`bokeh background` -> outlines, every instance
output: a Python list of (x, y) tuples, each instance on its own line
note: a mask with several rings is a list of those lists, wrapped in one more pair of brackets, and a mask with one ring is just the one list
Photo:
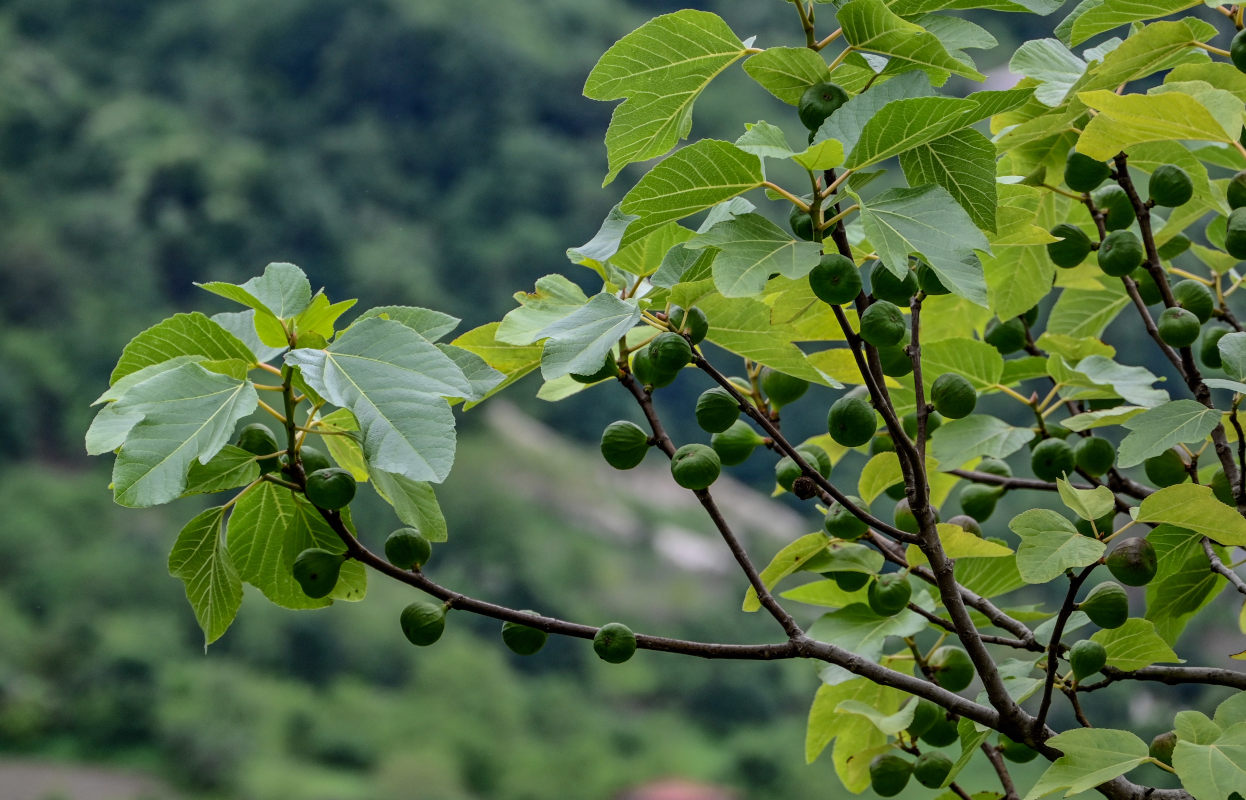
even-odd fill
[[(228, 310), (192, 281), (244, 281), (272, 261), (295, 261), (336, 300), (432, 306), (463, 318), (462, 330), (499, 318), (539, 276), (569, 268), (563, 250), (586, 241), (640, 171), (635, 166), (604, 190), (604, 133), (611, 108), (581, 97), (582, 82), (601, 51), (652, 15), (691, 5), (713, 9), (761, 45), (800, 43), (794, 9), (781, 2), (678, 3), (655, 0), (269, 0), (0, 0), (0, 791), (4, 800), (325, 800), (613, 798), (653, 781), (681, 779), (718, 789), (667, 797), (792, 798), (839, 796), (830, 760), (803, 765), (804, 721), (817, 678), (809, 665), (703, 662), (647, 653), (618, 668), (597, 661), (584, 641), (552, 641), (538, 657), (520, 660), (502, 647), (495, 622), (455, 615), (439, 646), (416, 651), (401, 638), (396, 617), (408, 594), (377, 579), (366, 601), (313, 612), (284, 612), (249, 592), (235, 627), (206, 653), (178, 581), (167, 575), (165, 560), (176, 530), (201, 507), (190, 499), (153, 512), (116, 508), (107, 489), (110, 459), (87, 459), (81, 439), (118, 352), (134, 334), (177, 310)], [(621, 476), (601, 463), (594, 442), (607, 421), (637, 416), (622, 394), (604, 389), (555, 405), (539, 402), (531, 379), (461, 418), (460, 461), (439, 494), (451, 530), (429, 568), (442, 583), (505, 603), (593, 623), (621, 619), (646, 632), (729, 641), (772, 639), (772, 624), (738, 610), (744, 587), (696, 506), (665, 487), (661, 463)], [(808, 508), (770, 506), (770, 461), (738, 472), (723, 494), (759, 559), (815, 525)], [(697, 103), (696, 134), (733, 138), (759, 116), (797, 131), (796, 115), (734, 71)], [(1118, 724), (1149, 733), (1167, 728), (1175, 706), (1214, 702), (1194, 688), (1118, 697)], [(1010, 83), (1003, 63), (1019, 41), (1048, 31), (1055, 21), (978, 14), (1002, 44), (980, 62), (998, 86)], [(396, 524), (387, 510), (363, 496), (356, 517), (374, 545)], [(815, 434), (830, 395), (814, 391), (789, 426)], [(661, 400), (670, 413), (685, 412), (705, 385), (682, 377)], [(1185, 643), (1209, 636), (1194, 624)]]

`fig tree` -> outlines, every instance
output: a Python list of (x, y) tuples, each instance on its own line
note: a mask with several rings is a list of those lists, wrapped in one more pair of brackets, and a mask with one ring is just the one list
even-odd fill
[[(902, 417), (902, 428), (911, 439), (916, 439), (918, 432), (918, 416), (916, 412), (911, 412)], [(927, 439), (942, 425), (942, 417), (936, 412), (932, 412), (927, 415), (926, 430), (926, 435)]]
[(1041, 480), (1052, 482), (1075, 470), (1075, 457), (1073, 449), (1065, 440), (1056, 438), (1051, 438), (1040, 441), (1035, 447), (1031, 454), (1031, 468), (1035, 475)]
[(1119, 277), (1129, 274), (1141, 264), (1145, 255), (1142, 243), (1132, 231), (1124, 230), (1116, 230), (1107, 234), (1097, 252), (1098, 265), (1105, 274), (1115, 277)]
[(1128, 597), (1124, 589), (1117, 583), (1109, 581), (1096, 585), (1081, 602), (1077, 607), (1086, 614), (1094, 624), (1106, 629), (1119, 628), (1128, 618), (1129, 608)]
[(802, 123), (812, 132), (816, 132), (827, 118), (850, 99), (847, 92), (837, 84), (830, 82), (819, 82), (810, 86), (802, 93), (797, 105), (798, 115)]
[(760, 435), (744, 420), (738, 419), (724, 431), (714, 434), (711, 438), (711, 446), (718, 455), (722, 465), (733, 466), (742, 463), (750, 456), (757, 446), (762, 444), (766, 440)]
[(929, 788), (939, 788), (953, 769), (953, 761), (943, 753), (932, 751), (923, 753), (916, 760), (913, 767), (913, 776), (921, 786)]
[(877, 429), (876, 419), (874, 410), (866, 400), (852, 395), (847, 395), (838, 399), (831, 407), (828, 414), (828, 431), (833, 440), (846, 447), (856, 447), (867, 443), (872, 439)]
[(861, 292), (863, 287), (860, 271), (853, 260), (838, 253), (831, 253), (822, 256), (819, 262), (809, 274), (809, 282), (814, 295), (824, 302), (834, 306), (853, 301)]
[(983, 340), (992, 346), (1002, 355), (1007, 355), (1023, 349), (1027, 342), (1025, 325), (1020, 318), (1011, 318), (1004, 322), (994, 318), (988, 323), (984, 333)]
[(712, 447), (702, 444), (687, 444), (677, 449), (671, 459), (671, 474), (677, 484), (686, 489), (701, 490), (708, 488), (719, 476), (721, 468), (721, 459)]
[(1100, 476), (1108, 472), (1114, 464), (1116, 455), (1116, 448), (1109, 440), (1095, 436), (1080, 438), (1074, 446), (1074, 454), (1077, 467), (1091, 476)]
[(1111, 170), (1106, 162), (1099, 161), (1078, 152), (1074, 149), (1070, 149), (1066, 158), (1064, 177), (1065, 184), (1075, 192), (1087, 192), (1093, 190), (1109, 177)]
[(810, 241), (814, 239), (814, 222), (809, 213), (797, 206), (793, 205), (789, 213), (789, 225), (794, 234), (800, 239)]
[(1225, 250), (1233, 257), (1240, 260), (1246, 259), (1246, 206), (1234, 209), (1229, 215), (1226, 226), (1225, 245)]
[(1006, 462), (992, 457), (983, 457), (976, 467), (976, 471), (982, 472), (1003, 477), (1013, 477), (1012, 470)]
[(946, 418), (959, 419), (970, 415), (976, 406), (977, 394), (972, 385), (967, 379), (957, 373), (943, 373), (935, 379), (931, 386), (930, 395), (931, 401), (937, 411)]
[(970, 518), (978, 523), (985, 522), (991, 517), (1004, 490), (1002, 486), (976, 483), (966, 483), (960, 490), (958, 496), (962, 511)]
[(885, 300), (876, 300), (860, 315), (860, 335), (863, 340), (875, 346), (894, 346), (902, 340), (907, 327), (904, 316), (897, 305)]
[(945, 719), (946, 715), (942, 708), (931, 701), (924, 698), (919, 698), (914, 701), (916, 703), (912, 720), (907, 730), (910, 736), (915, 739), (921, 736), (937, 722)]
[(1060, 223), (1050, 230), (1051, 235), (1058, 239), (1054, 242), (1049, 242), (1046, 246), (1049, 257), (1056, 266), (1062, 268), (1072, 268), (1081, 264), (1093, 249), (1091, 240), (1082, 229), (1070, 223)]
[(918, 261), (915, 271), (920, 289), (926, 294), (934, 296), (950, 294), (950, 290), (943, 284), (938, 275), (930, 265), (923, 261)]
[(1165, 164), (1156, 168), (1152, 173), (1149, 185), (1149, 196), (1155, 205), (1165, 207), (1177, 207), (1185, 204), (1192, 198), (1194, 189), (1192, 180), (1187, 172), (1179, 166), (1172, 164)]
[(914, 369), (911, 356), (906, 348), (906, 343), (903, 339), (900, 344), (894, 346), (877, 348), (880, 365), (883, 374), (890, 377), (902, 377), (911, 373)]
[[(542, 630), (511, 621), (507, 621), (502, 624), (501, 632), (502, 638), (505, 644), (510, 650), (518, 655), (525, 656), (533, 655), (542, 649), (548, 638), (548, 634)], [(535, 614), (532, 610), (523, 613)]]
[(1103, 645), (1091, 639), (1085, 639), (1077, 642), (1071, 647), (1068, 656), (1075, 678), (1079, 681), (1100, 671), (1107, 661), (1107, 652)]
[(866, 586), (872, 577), (871, 573), (848, 570), (843, 571), (825, 572), (820, 574), (835, 581), (839, 588), (846, 592), (854, 592)]
[(810, 385), (808, 381), (767, 367), (762, 370), (760, 383), (762, 390), (772, 405), (777, 408), (791, 404), (804, 395)]
[(603, 431), (600, 443), (600, 452), (608, 464), (616, 469), (624, 470), (634, 468), (642, 462), (650, 447), (650, 437), (641, 427), (629, 421), (619, 420), (609, 424)]
[(1177, 305), (1189, 311), (1195, 315), (1200, 323), (1206, 323), (1211, 317), (1215, 308), (1215, 298), (1211, 291), (1204, 283), (1191, 279), (1186, 279), (1172, 285), (1171, 290)]
[(710, 433), (719, 433), (728, 429), (739, 417), (741, 412), (738, 401), (726, 390), (720, 387), (714, 387), (702, 393), (698, 398), (695, 409), (695, 418), (699, 426), (704, 430)]
[(637, 648), (637, 642), (634, 634), (629, 627), (622, 623), (616, 622), (611, 622), (600, 627), (593, 638), (593, 648), (598, 657), (609, 663), (622, 663), (630, 659), (634, 654)]
[(791, 457), (785, 456), (776, 463), (775, 470), (775, 475), (776, 483), (786, 491), (792, 491), (792, 487), (795, 480), (803, 474), (802, 470)]
[(330, 468), (332, 465), (327, 456), (321, 451), (308, 445), (302, 445), (299, 449), (299, 457), (303, 466), (304, 474), (308, 474), (323, 469)]
[(676, 373), (690, 362), (692, 358), (692, 348), (685, 337), (672, 331), (667, 331), (657, 335), (649, 345), (650, 356), (655, 366), (660, 372), (669, 373)]
[(312, 598), (323, 598), (331, 592), (337, 583), (342, 565), (346, 559), (345, 553), (335, 553), (319, 548), (310, 548), (302, 551), (293, 562), (292, 573), (305, 595)]
[(1182, 483), (1190, 478), (1186, 462), (1174, 447), (1144, 461), (1144, 471), (1149, 481), (1158, 488), (1164, 488)]
[(912, 596), (912, 588), (904, 574), (898, 572), (880, 575), (870, 585), (867, 595), (868, 606), (879, 616), (893, 616), (906, 608)]
[(942, 747), (950, 745), (959, 740), (959, 732), (956, 723), (948, 718), (941, 708), (935, 721), (920, 737), (922, 741), (935, 747)]
[(405, 637), (413, 644), (419, 646), (428, 646), (439, 640), (445, 630), (446, 606), (433, 600), (421, 598), (411, 603), (402, 610), (400, 617), (400, 626)]
[(699, 344), (708, 335), (709, 323), (706, 314), (699, 308), (694, 306), (686, 310), (679, 306), (672, 306), (668, 313), (668, 321), (679, 332), (686, 333), (693, 344)]
[(430, 541), (414, 528), (404, 527), (393, 531), (388, 536), (384, 544), (384, 550), (387, 560), (392, 564), (402, 569), (411, 569), (423, 566), (431, 556), (432, 550)]
[(356, 480), (350, 472), (341, 468), (327, 468), (313, 472), (307, 476), (305, 491), (308, 500), (318, 507), (329, 510), (337, 510), (349, 504), (355, 495), (357, 487)]
[(907, 271), (903, 279), (898, 278), (884, 265), (880, 262), (876, 262), (870, 273), (871, 293), (876, 300), (884, 300), (900, 306), (908, 306), (913, 295), (918, 291), (919, 287), (915, 273), (911, 270)]
[(1226, 198), (1231, 209), (1235, 209), (1246, 206), (1246, 170), (1242, 170), (1237, 173), (1230, 179), (1226, 189)]
[(660, 388), (670, 384), (679, 376), (679, 370), (667, 371), (660, 369), (653, 360), (651, 346), (647, 345), (631, 353), (629, 360), (631, 372), (639, 383), (652, 389)]
[(1128, 275), (1136, 283), (1139, 295), (1145, 305), (1153, 305), (1160, 302), (1163, 298), (1161, 290), (1150, 272), (1144, 266), (1140, 266)]
[(571, 373), (571, 378), (579, 383), (586, 384), (592, 384), (604, 380), (617, 377), (619, 373), (617, 362), (613, 352), (609, 352), (606, 357), (601, 367), (591, 373)]
[(872, 790), (881, 797), (892, 797), (902, 792), (909, 780), (913, 767), (912, 763), (900, 755), (893, 753), (884, 753), (874, 757), (869, 764), (870, 781)]
[(1113, 577), (1127, 586), (1141, 586), (1150, 582), (1156, 576), (1158, 563), (1155, 548), (1146, 538), (1134, 537), (1120, 542), (1104, 560)]
[(958, 692), (968, 687), (975, 675), (975, 669), (966, 651), (954, 645), (945, 645), (936, 649), (927, 661), (928, 666), (941, 686), (949, 691)]
[(243, 427), (239, 433), (237, 441), (237, 446), (244, 450), (257, 456), (257, 462), (262, 473), (267, 473), (277, 469), (279, 465), (278, 459), (275, 455), (279, 448), (275, 436), (267, 426), (261, 423), (252, 423)]
[(1232, 488), (1222, 468), (1215, 471), (1210, 479), (1209, 484), (1213, 491), (1214, 496), (1221, 502), (1230, 506), (1236, 506), (1236, 502), (1234, 497)]
[(1094, 204), (1104, 216), (1103, 222), (1107, 230), (1112, 231), (1127, 228), (1135, 222), (1135, 213), (1132, 203), (1124, 189), (1114, 183), (1103, 187), (1092, 194), (1092, 200)]
[[(829, 535), (842, 539), (851, 541), (858, 539), (868, 531), (868, 525), (849, 511), (847, 507), (839, 503), (835, 503), (827, 512), (824, 522), (824, 528)], [(849, 495), (846, 499), (857, 508), (864, 508), (865, 504), (860, 498)]]

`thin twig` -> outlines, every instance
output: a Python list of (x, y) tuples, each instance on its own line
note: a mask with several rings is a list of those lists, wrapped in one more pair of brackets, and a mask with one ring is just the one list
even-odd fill
[(1215, 552), (1209, 538), (1205, 536), (1200, 539), (1202, 547), (1209, 560), (1211, 570), (1225, 577), (1239, 593), (1246, 595), (1246, 582), (1235, 572), (1227, 566), (1223, 562)]
[(1051, 704), (1054, 685), (1058, 675), (1058, 661), (1061, 644), (1061, 638), (1069, 618), (1076, 608), (1076, 595), (1081, 586), (1089, 577), (1098, 564), (1092, 564), (1076, 576), (1071, 577), (1065, 599), (1059, 612), (1047, 647), (1048, 657), (1042, 700), (1034, 724), (1034, 735), (1037, 736), (1044, 726)]

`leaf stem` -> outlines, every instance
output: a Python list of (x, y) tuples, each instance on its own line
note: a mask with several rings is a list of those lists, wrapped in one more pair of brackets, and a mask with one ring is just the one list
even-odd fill
[(810, 206), (801, 199), (782, 187), (768, 180), (763, 182), (762, 186), (770, 189), (787, 199), (803, 211), (808, 213)]

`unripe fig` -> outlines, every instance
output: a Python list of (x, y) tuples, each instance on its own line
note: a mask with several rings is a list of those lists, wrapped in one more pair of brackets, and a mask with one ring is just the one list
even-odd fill
[(978, 523), (985, 522), (990, 518), (996, 507), (998, 499), (1002, 496), (1004, 489), (1000, 486), (985, 484), (967, 483), (960, 490), (958, 496), (962, 511), (970, 518)]
[(1217, 470), (1213, 474), (1209, 484), (1213, 491), (1214, 496), (1221, 502), (1230, 506), (1236, 506), (1233, 490), (1222, 468)]
[(714, 387), (705, 391), (699, 396), (695, 409), (695, 418), (699, 426), (704, 430), (711, 433), (719, 433), (728, 429), (738, 419), (741, 412), (737, 400), (726, 390), (720, 387)]
[(944, 747), (959, 740), (959, 732), (956, 723), (947, 718), (946, 714), (940, 708), (937, 720), (919, 737), (922, 741), (935, 747)]
[(356, 493), (357, 485), (354, 477), (349, 471), (339, 468), (327, 468), (313, 472), (307, 476), (305, 491), (308, 500), (318, 507), (330, 510), (339, 509), (349, 504)]
[(1160, 302), (1163, 298), (1161, 290), (1151, 274), (1145, 267), (1140, 266), (1128, 275), (1136, 283), (1139, 295), (1146, 305), (1153, 305)]
[(1040, 753), (1023, 743), (1016, 742), (1003, 734), (999, 734), (999, 746), (1002, 754), (1006, 759), (1015, 763), (1027, 763), (1035, 759)]
[(708, 335), (709, 325), (707, 316), (700, 308), (694, 307), (686, 310), (678, 306), (672, 306), (668, 313), (668, 321), (676, 330), (687, 334), (693, 344), (699, 344)]
[(871, 787), (875, 793), (881, 797), (892, 797), (902, 792), (909, 780), (913, 767), (912, 763), (900, 755), (893, 753), (884, 753), (874, 757), (869, 764)]
[(619, 373), (617, 362), (613, 352), (609, 352), (603, 362), (601, 367), (591, 373), (571, 373), (571, 378), (579, 383), (586, 384), (592, 384), (604, 380), (617, 377)]
[(1099, 476), (1108, 472), (1114, 464), (1116, 455), (1116, 448), (1109, 440), (1095, 436), (1090, 436), (1079, 439), (1074, 446), (1074, 451), (1076, 466), (1091, 476)]
[(387, 559), (392, 564), (402, 569), (410, 569), (423, 566), (431, 556), (432, 551), (431, 542), (415, 529), (410, 527), (404, 527), (391, 532), (384, 543), (384, 551)]
[(981, 538), (983, 534), (978, 520), (967, 514), (958, 514), (948, 519), (946, 523), (958, 526), (967, 532)]
[(1109, 629), (1119, 628), (1128, 618), (1128, 597), (1125, 591), (1119, 584), (1110, 581), (1096, 585), (1078, 606), (1090, 619), (1095, 624), (1102, 628)]
[(876, 346), (894, 346), (902, 340), (906, 329), (905, 318), (898, 306), (885, 300), (876, 300), (860, 315), (860, 335), (863, 340)]
[(824, 302), (834, 306), (853, 301), (861, 292), (863, 287), (860, 271), (853, 260), (838, 253), (831, 253), (822, 256), (818, 264), (809, 274), (809, 282), (814, 295)]
[(1046, 247), (1050, 260), (1058, 267), (1067, 269), (1075, 267), (1081, 264), (1093, 249), (1092, 242), (1086, 233), (1080, 228), (1070, 223), (1061, 223), (1050, 229), (1050, 234), (1060, 241), (1049, 242)]
[(302, 445), (299, 450), (299, 455), (305, 475), (319, 470), (330, 468), (332, 465), (327, 456), (321, 451), (313, 447), (306, 445)]
[(795, 480), (803, 474), (802, 470), (791, 457), (785, 456), (776, 463), (775, 470), (775, 475), (776, 483), (782, 488), (787, 491), (792, 491), (792, 487)]
[(650, 447), (650, 436), (637, 425), (629, 421), (620, 420), (611, 423), (604, 429), (600, 443), (600, 451), (604, 459), (614, 468), (622, 470), (634, 468), (642, 462)]
[(446, 606), (430, 599), (418, 599), (404, 608), (400, 616), (400, 625), (404, 635), (412, 644), (419, 646), (428, 646), (439, 640), (445, 630)]
[(1104, 221), (1105, 228), (1110, 231), (1128, 228), (1136, 219), (1133, 205), (1124, 189), (1115, 184), (1110, 184), (1092, 193), (1092, 199), (1096, 207), (1105, 214)]
[[(846, 540), (857, 540), (868, 531), (868, 525), (850, 512), (843, 504), (836, 503), (827, 512), (824, 522), (824, 528), (828, 534)], [(848, 501), (858, 508), (864, 508), (865, 504), (860, 498), (853, 496), (847, 496)]]
[[(1229, 181), (1226, 191), (1226, 195), (1228, 203), (1231, 209), (1235, 209), (1246, 206), (1246, 170), (1242, 170), (1234, 175)], [(1242, 37), (1236, 36), (1235, 40)]]
[(870, 273), (871, 295), (877, 300), (885, 300), (899, 306), (909, 306), (912, 297), (919, 289), (916, 275), (912, 270), (908, 270), (903, 279), (898, 278), (885, 266), (880, 262), (876, 262)]
[(1205, 329), (1199, 348), (1199, 358), (1207, 368), (1217, 369), (1222, 366), (1222, 356), (1218, 347), (1220, 339), (1230, 332), (1230, 329), (1222, 325), (1215, 325)]
[[(903, 417), (901, 421), (903, 430), (910, 438), (915, 440), (918, 434), (918, 416), (916, 412), (910, 412)], [(929, 439), (933, 432), (941, 426), (942, 422), (942, 417), (936, 412), (932, 412), (927, 415), (926, 430), (926, 438)]]
[(1172, 766), (1172, 757), (1178, 740), (1175, 731), (1169, 731), (1156, 735), (1150, 742), (1148, 755), (1166, 765)]
[(944, 645), (935, 650), (927, 661), (927, 665), (934, 674), (935, 678), (941, 686), (949, 691), (958, 692), (968, 687), (975, 676), (975, 669), (966, 651), (953, 645)]
[(943, 373), (931, 385), (931, 402), (940, 414), (950, 419), (959, 419), (970, 415), (976, 406), (977, 394), (972, 385), (967, 379), (957, 373)]
[(912, 595), (912, 588), (905, 576), (900, 573), (889, 573), (880, 576), (870, 585), (867, 595), (868, 606), (879, 616), (893, 616), (906, 608)]
[(912, 359), (906, 348), (907, 342), (903, 341), (899, 344), (894, 346), (877, 348), (880, 365), (883, 374), (890, 377), (902, 377), (913, 372), (913, 366)]
[(663, 387), (672, 383), (679, 374), (679, 370), (665, 371), (659, 368), (653, 360), (651, 346), (647, 345), (631, 353), (629, 363), (632, 374), (640, 384), (654, 389)]
[(872, 439), (877, 429), (877, 424), (874, 410), (867, 401), (859, 397), (847, 395), (838, 399), (831, 407), (828, 414), (828, 431), (834, 441), (846, 447), (856, 447), (867, 443)]
[(1164, 488), (1182, 483), (1190, 478), (1186, 463), (1176, 449), (1170, 449), (1158, 455), (1144, 461), (1144, 470), (1148, 480), (1158, 488)]
[(277, 469), (279, 465), (278, 458), (274, 455), (279, 449), (275, 436), (267, 426), (261, 423), (253, 423), (242, 427), (237, 440), (237, 446), (246, 451), (260, 457), (256, 460), (262, 473), (267, 473)]
[(1172, 259), (1189, 249), (1191, 242), (1189, 238), (1181, 233), (1176, 233), (1169, 239), (1157, 247), (1157, 254), (1163, 259)]
[(1113, 532), (1115, 516), (1115, 511), (1110, 511), (1102, 517), (1091, 521), (1079, 518), (1074, 523), (1075, 528), (1080, 534), (1092, 538), (1101, 538)]
[(798, 115), (802, 123), (812, 132), (816, 132), (827, 118), (850, 99), (847, 92), (837, 84), (830, 82), (819, 82), (810, 86), (802, 93), (797, 105)]
[(1012, 471), (1008, 464), (1002, 460), (991, 457), (985, 457), (980, 461), (976, 467), (976, 471), (982, 472), (995, 475), (1002, 477), (1013, 477)]
[(746, 421), (740, 419), (735, 422), (724, 431), (719, 433), (715, 433), (711, 438), (711, 445), (713, 449), (719, 456), (721, 464), (731, 466), (743, 463), (764, 440)]
[(814, 223), (812, 218), (808, 212), (801, 209), (800, 207), (793, 205), (789, 213), (789, 226), (797, 238), (807, 241), (814, 240)]
[(712, 447), (702, 444), (688, 444), (677, 449), (672, 457), (670, 469), (675, 482), (684, 488), (694, 490), (701, 490), (709, 487), (719, 476), (721, 469), (720, 457)]
[(1157, 555), (1154, 547), (1146, 538), (1134, 537), (1120, 542), (1104, 560), (1113, 577), (1127, 586), (1141, 586), (1150, 582), (1157, 573)]
[(1077, 641), (1070, 649), (1068, 658), (1075, 677), (1079, 681), (1100, 671), (1107, 661), (1107, 652), (1103, 645), (1091, 639)]
[(1246, 73), (1246, 36), (1243, 36), (1242, 31), (1238, 31), (1230, 42), (1230, 58), (1235, 67), (1240, 71)]
[(932, 267), (924, 261), (918, 261), (915, 271), (920, 289), (926, 294), (934, 296), (950, 294), (950, 290), (945, 287)]
[(939, 788), (953, 768), (953, 762), (949, 757), (940, 752), (930, 751), (920, 755), (914, 763), (913, 776), (919, 784), (928, 788)]
[(918, 738), (939, 721), (945, 720), (946, 714), (938, 705), (924, 698), (915, 699), (916, 705), (912, 720), (907, 730), (911, 737)]
[(1171, 347), (1180, 348), (1190, 346), (1197, 340), (1201, 328), (1197, 316), (1184, 308), (1170, 307), (1163, 311), (1156, 323), (1160, 339)]
[(1105, 274), (1115, 277), (1127, 275), (1137, 268), (1144, 260), (1145, 254), (1142, 243), (1132, 231), (1124, 230), (1116, 230), (1108, 234), (1100, 245), (1097, 254), (1098, 265)]
[(997, 319), (992, 319), (987, 325), (983, 339), (986, 343), (991, 345), (1002, 355), (1007, 355), (1023, 349), (1027, 343), (1024, 322), (1016, 317), (1002, 322)]
[(310, 548), (302, 551), (293, 562), (292, 570), (293, 576), (307, 596), (313, 598), (323, 598), (331, 592), (337, 583), (342, 565), (346, 559), (345, 553), (335, 553), (319, 548)]
[(1051, 438), (1040, 441), (1035, 447), (1031, 454), (1031, 467), (1036, 477), (1041, 480), (1053, 482), (1069, 473), (1074, 471), (1075, 463), (1075, 457), (1073, 449), (1069, 444), (1061, 439)]
[(1186, 279), (1172, 285), (1171, 290), (1177, 305), (1189, 311), (1195, 315), (1200, 323), (1206, 323), (1211, 317), (1214, 311), (1216, 301), (1211, 291), (1204, 283), (1191, 279)]
[(920, 529), (919, 522), (910, 507), (907, 497), (899, 500), (896, 505), (893, 512), (893, 517), (894, 525), (901, 530), (911, 533), (917, 533)]
[(593, 648), (598, 657), (609, 663), (622, 663), (630, 659), (634, 654), (637, 648), (637, 642), (634, 634), (628, 626), (618, 622), (611, 622), (600, 627), (593, 638)]
[(1194, 189), (1192, 180), (1186, 171), (1174, 164), (1165, 164), (1156, 168), (1152, 173), (1149, 184), (1149, 195), (1155, 205), (1165, 207), (1177, 207), (1185, 204), (1192, 198)]
[(820, 574), (835, 581), (839, 588), (846, 592), (854, 592), (864, 587), (871, 579), (871, 574), (864, 572), (845, 570), (846, 571), (825, 572)]
[(1246, 206), (1232, 210), (1229, 216), (1226, 225), (1225, 248), (1226, 252), (1239, 260), (1246, 259), (1246, 211)]
[(691, 346), (683, 336), (670, 330), (657, 335), (649, 345), (650, 356), (655, 366), (660, 372), (671, 373), (676, 373), (690, 362), (692, 358), (692, 351)]
[[(505, 644), (510, 650), (518, 655), (524, 656), (533, 655), (543, 648), (548, 638), (548, 634), (542, 630), (511, 621), (507, 621), (502, 624), (501, 632), (502, 638)], [(524, 611), (529, 614), (536, 613), (531, 611)]]
[(765, 367), (761, 375), (761, 388), (771, 404), (776, 408), (788, 405), (803, 396), (809, 387), (809, 381)]
[(1099, 161), (1078, 152), (1071, 148), (1066, 158), (1064, 174), (1064, 180), (1066, 185), (1075, 192), (1087, 192), (1096, 188), (1110, 176), (1111, 169), (1105, 162)]

